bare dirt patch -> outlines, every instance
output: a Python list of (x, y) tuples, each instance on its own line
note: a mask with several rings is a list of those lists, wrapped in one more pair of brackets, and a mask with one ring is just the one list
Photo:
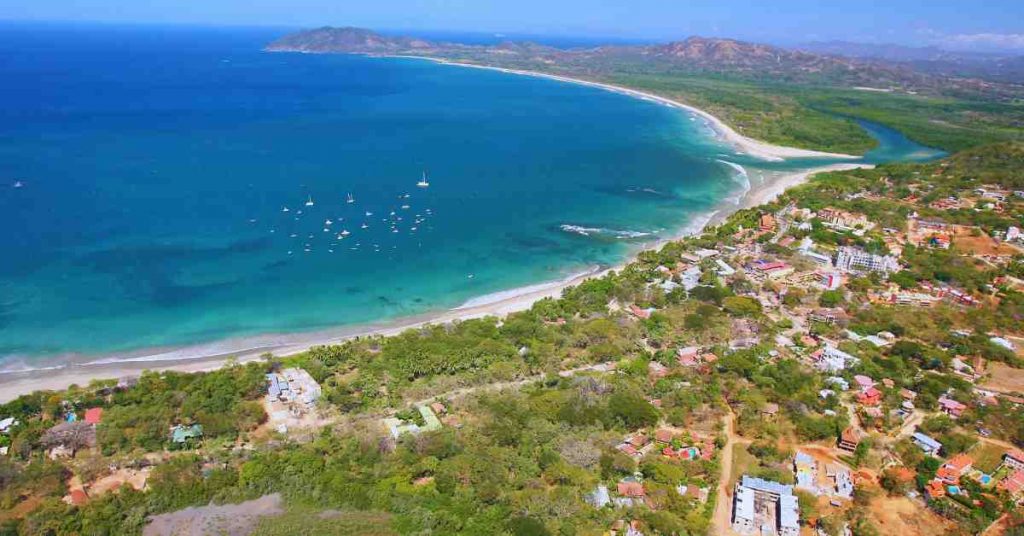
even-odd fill
[(216, 506), (194, 507), (166, 514), (151, 517), (149, 524), (143, 529), (143, 536), (205, 536), (209, 535), (226, 536), (246, 536), (254, 530), (262, 517), (283, 514), (282, 501), (280, 494), (270, 494), (257, 499), (237, 504)]
[(955, 528), (953, 523), (935, 514), (922, 505), (906, 497), (888, 497), (880, 494), (871, 501), (868, 508), (871, 519), (881, 534), (894, 534), (911, 536), (916, 535), (928, 535), (943, 534)]
[(991, 360), (988, 364), (988, 372), (991, 376), (981, 387), (1001, 392), (1020, 392), (1024, 393), (1024, 369), (1019, 369), (1013, 368), (1003, 363)]

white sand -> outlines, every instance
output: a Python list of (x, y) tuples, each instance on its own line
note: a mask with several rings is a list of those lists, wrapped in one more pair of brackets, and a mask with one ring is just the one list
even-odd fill
[[(587, 278), (600, 277), (609, 271), (620, 269), (631, 259), (614, 268), (602, 270), (595, 268), (562, 280), (533, 285), (476, 298), (450, 311), (420, 315), (393, 322), (303, 334), (266, 335), (245, 340), (224, 341), (132, 357), (101, 360), (68, 365), (54, 369), (0, 374), (0, 403), (34, 391), (63, 389), (73, 384), (84, 385), (95, 379), (137, 375), (144, 370), (172, 370), (184, 372), (208, 371), (223, 367), (229, 360), (241, 363), (258, 360), (263, 353), (271, 352), (279, 357), (302, 353), (313, 346), (339, 343), (357, 337), (394, 335), (411, 328), (487, 316), (501, 316), (528, 309), (541, 298), (558, 298), (564, 289), (578, 284)], [(542, 77), (594, 86), (687, 109), (707, 119), (724, 139), (751, 155), (770, 160), (809, 156), (847, 158), (855, 157), (771, 145), (742, 136), (713, 116), (699, 109), (661, 97), (621, 87), (539, 73), (453, 63), (431, 58), (422, 58), (467, 67), (494, 69), (509, 73)], [(701, 232), (706, 225), (719, 223), (737, 210), (770, 202), (788, 188), (803, 183), (814, 173), (871, 166), (864, 164), (844, 163), (777, 176), (751, 188), (736, 205), (721, 208), (699, 226), (689, 228), (676, 238)], [(643, 249), (659, 248), (671, 238), (645, 245)]]
[(744, 136), (718, 118), (703, 110), (687, 104), (650, 93), (614, 85), (586, 80), (539, 72), (478, 65), (422, 56), (393, 56), (427, 60), (446, 65), (494, 70), (506, 73), (537, 77), (590, 86), (628, 95), (647, 100), (652, 100), (670, 106), (687, 110), (706, 119), (722, 139), (742, 152), (758, 158), (775, 161), (789, 158), (812, 157), (843, 158), (860, 158), (855, 155), (833, 153), (774, 145)]

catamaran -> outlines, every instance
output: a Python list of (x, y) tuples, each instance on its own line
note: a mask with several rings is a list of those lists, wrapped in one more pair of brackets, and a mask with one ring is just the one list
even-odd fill
[(346, 203), (351, 204), (355, 202), (354, 196), (350, 193), (348, 195), (347, 193)]
[(426, 171), (423, 171), (421, 181), (417, 182), (416, 186), (422, 188), (426, 188), (430, 186), (430, 183), (428, 182), (427, 175)]

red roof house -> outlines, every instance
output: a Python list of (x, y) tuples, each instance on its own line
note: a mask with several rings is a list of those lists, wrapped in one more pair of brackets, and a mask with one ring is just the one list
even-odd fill
[(619, 495), (626, 497), (645, 497), (645, 491), (642, 483), (622, 481), (617, 484), (617, 490)]
[(103, 412), (103, 408), (90, 408), (85, 411), (84, 420), (87, 424), (97, 425), (101, 422)]
[(939, 399), (940, 410), (953, 418), (959, 418), (967, 407), (966, 405), (955, 400), (943, 397)]
[(972, 469), (973, 459), (966, 454), (961, 453), (951, 458), (939, 468), (936, 474), (937, 477), (947, 484), (958, 484), (960, 477)]
[(880, 404), (882, 395), (881, 391), (874, 387), (869, 387), (869, 388), (857, 394), (857, 402), (866, 406), (875, 406)]

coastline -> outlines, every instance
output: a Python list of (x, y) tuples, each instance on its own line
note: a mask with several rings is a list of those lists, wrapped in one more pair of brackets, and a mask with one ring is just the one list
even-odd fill
[[(146, 371), (206, 372), (226, 366), (229, 362), (244, 363), (261, 360), (263, 354), (270, 352), (279, 357), (286, 357), (307, 351), (310, 347), (340, 343), (355, 338), (393, 335), (430, 324), (440, 324), (489, 316), (503, 316), (528, 309), (541, 299), (559, 297), (564, 289), (577, 285), (587, 279), (602, 277), (611, 271), (617, 271), (635, 261), (640, 251), (659, 248), (666, 243), (699, 233), (708, 227), (718, 225), (736, 211), (761, 205), (773, 200), (789, 188), (802, 184), (816, 173), (870, 167), (866, 164), (842, 163), (780, 175), (750, 188), (738, 201), (713, 212), (698, 225), (688, 227), (672, 236), (639, 246), (629, 257), (613, 267), (595, 267), (564, 279), (512, 289), (474, 298), (453, 309), (426, 313), (391, 321), (302, 334), (267, 335), (249, 339), (250, 344), (243, 350), (217, 349), (229, 341), (188, 347), (155, 354), (149, 351), (143, 358), (106, 359), (0, 374), (0, 404), (34, 391), (64, 389), (72, 385), (85, 385), (94, 380), (136, 375)], [(204, 348), (210, 348), (205, 355), (194, 356)], [(191, 357), (174, 357), (190, 353)]]
[(743, 153), (766, 161), (778, 161), (790, 158), (806, 158), (811, 157), (845, 159), (858, 159), (862, 156), (812, 150), (775, 145), (744, 136), (717, 117), (706, 111), (691, 105), (651, 93), (616, 85), (541, 72), (498, 67), (462, 62), (426, 56), (404, 55), (384, 55), (378, 56), (370, 55), (376, 57), (387, 57), (425, 60), (444, 65), (491, 70), (511, 74), (541, 78), (594, 87), (685, 110), (699, 116), (708, 122), (721, 139)]
[[(84, 385), (94, 380), (141, 374), (145, 370), (159, 371), (200, 372), (218, 369), (232, 362), (243, 363), (260, 360), (267, 352), (284, 357), (307, 351), (312, 346), (335, 344), (358, 337), (388, 336), (429, 324), (440, 324), (487, 316), (501, 316), (528, 309), (540, 299), (559, 297), (564, 289), (574, 286), (589, 278), (600, 277), (634, 262), (641, 251), (660, 248), (666, 243), (703, 232), (707, 227), (717, 225), (736, 211), (767, 203), (789, 188), (805, 182), (815, 173), (872, 166), (858, 163), (838, 163), (795, 172), (779, 174), (749, 188), (738, 197), (723, 200), (716, 209), (693, 221), (672, 235), (639, 245), (624, 259), (613, 267), (594, 267), (566, 278), (507, 290), (473, 298), (452, 309), (435, 311), (388, 321), (296, 334), (270, 334), (167, 349), (148, 349), (136, 354), (27, 369), (23, 371), (13, 370), (0, 373), (0, 404), (34, 391), (64, 389), (74, 384)], [(689, 111), (705, 119), (720, 138), (745, 153), (763, 160), (807, 157), (858, 158), (853, 156), (777, 146), (751, 139), (739, 134), (713, 115), (688, 105), (632, 89), (547, 74), (453, 62), (429, 57), (396, 56), (428, 60), (451, 65), (496, 70), (506, 73), (540, 77), (595, 87)]]

